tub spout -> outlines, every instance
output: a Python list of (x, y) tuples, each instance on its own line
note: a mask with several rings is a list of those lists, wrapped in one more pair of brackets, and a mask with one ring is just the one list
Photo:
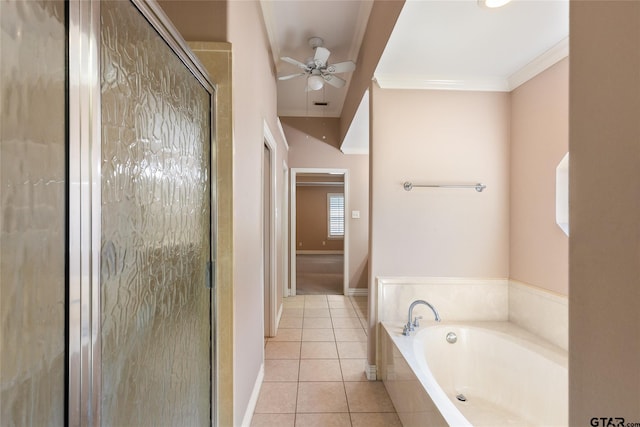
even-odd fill
[(416, 305), (422, 304), (428, 306), (433, 312), (435, 317), (435, 321), (440, 322), (441, 320), (438, 312), (435, 307), (428, 302), (423, 300), (417, 300), (412, 302), (409, 308), (408, 313), (408, 321), (406, 325), (404, 325), (403, 331), (403, 335), (409, 336), (411, 332), (415, 330), (415, 327), (419, 326), (418, 323), (418, 318), (413, 319), (413, 310)]

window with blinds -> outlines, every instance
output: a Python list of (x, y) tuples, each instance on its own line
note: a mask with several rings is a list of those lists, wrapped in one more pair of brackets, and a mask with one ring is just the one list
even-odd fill
[(327, 193), (328, 219), (328, 238), (343, 238), (344, 236), (344, 193)]

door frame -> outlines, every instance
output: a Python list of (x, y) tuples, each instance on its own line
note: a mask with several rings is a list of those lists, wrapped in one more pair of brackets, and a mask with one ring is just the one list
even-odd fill
[(296, 296), (296, 280), (297, 268), (296, 259), (297, 245), (296, 226), (297, 204), (296, 200), (297, 194), (297, 174), (305, 173), (330, 174), (343, 174), (344, 178), (344, 228), (343, 251), (343, 295), (347, 296), (349, 292), (349, 223), (347, 215), (349, 211), (349, 170), (337, 168), (291, 168), (290, 205), (290, 288), (289, 296)]
[(286, 160), (283, 160), (282, 167), (283, 181), (282, 186), (283, 190), (282, 205), (282, 218), (281, 223), (282, 237), (281, 241), (282, 247), (282, 275), (283, 297), (289, 297), (289, 216), (289, 203), (290, 197), (289, 182), (290, 172)]
[[(276, 173), (277, 169), (276, 164), (276, 141), (265, 119), (263, 122), (263, 134), (264, 146), (268, 148), (270, 157), (269, 161), (270, 165), (269, 188), (269, 208), (270, 212), (269, 225), (269, 231), (268, 235), (270, 240), (268, 244), (270, 254), (269, 261), (269, 283), (263, 283), (263, 296), (268, 308), (268, 323), (264, 328), (266, 335), (273, 338), (277, 333), (278, 321), (278, 311), (277, 297), (278, 293), (276, 275), (276, 239), (275, 239), (277, 219), (276, 198)], [(263, 228), (262, 237), (262, 247), (265, 247), (264, 239), (267, 234)], [(265, 195), (263, 189), (261, 197), (263, 208), (265, 205)], [(264, 257), (263, 255), (262, 277), (265, 277), (264, 272)], [(263, 169), (262, 174), (262, 179), (264, 179), (265, 174)], [(264, 156), (261, 161), (264, 168)]]

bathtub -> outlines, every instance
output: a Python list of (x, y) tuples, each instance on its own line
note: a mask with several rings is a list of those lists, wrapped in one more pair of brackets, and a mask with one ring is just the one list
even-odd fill
[[(431, 322), (420, 328), (410, 337), (402, 336), (402, 324), (383, 322), (380, 333), (381, 342), (379, 368), (382, 379), (404, 426), (568, 426), (568, 395), (567, 352), (543, 340), (508, 322), (446, 323)], [(456, 343), (449, 343), (446, 336), (450, 333), (456, 334)]]

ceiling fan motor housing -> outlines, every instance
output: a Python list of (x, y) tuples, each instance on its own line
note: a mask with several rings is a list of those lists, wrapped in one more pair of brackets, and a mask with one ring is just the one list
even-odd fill
[(318, 37), (312, 37), (310, 38), (309, 38), (308, 42), (312, 49), (315, 49), (324, 45), (324, 42), (322, 38)]

